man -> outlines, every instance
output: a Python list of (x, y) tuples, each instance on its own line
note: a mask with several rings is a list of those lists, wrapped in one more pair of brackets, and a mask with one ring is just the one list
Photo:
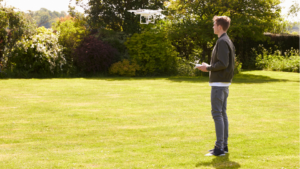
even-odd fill
[(227, 99), (229, 92), (229, 87), (232, 81), (234, 69), (235, 51), (235, 47), (226, 33), (230, 25), (231, 18), (224, 16), (216, 16), (213, 18), (214, 24), (213, 28), (214, 30), (214, 34), (218, 35), (218, 39), (214, 47), (212, 52), (210, 65), (203, 63), (198, 69), (204, 72), (209, 72), (209, 84), (211, 87), (211, 112), (214, 120), (215, 126), (216, 136), (217, 140), (216, 140), (214, 149), (210, 150), (208, 155), (222, 156), (228, 153), (228, 122), (226, 110), (227, 108)]

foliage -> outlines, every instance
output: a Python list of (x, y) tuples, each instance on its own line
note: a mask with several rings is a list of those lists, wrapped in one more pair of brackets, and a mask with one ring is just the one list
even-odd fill
[(203, 72), (196, 68), (194, 68), (194, 65), (190, 63), (195, 61), (194, 60), (190, 60), (182, 59), (181, 57), (177, 57), (177, 66), (176, 71), (178, 72), (176, 72), (178, 76), (206, 76), (210, 75), (206, 72)]
[(75, 49), (74, 56), (74, 64), (82, 71), (86, 73), (106, 73), (111, 65), (115, 62), (116, 62), (117, 50), (100, 40), (92, 36), (91, 36), (84, 38), (84, 39), (80, 45)]
[(12, 50), (8, 55), (6, 59), (7, 67), (8, 70), (19, 75), (36, 74), (45, 74), (43, 75), (52, 74), (58, 74), (62, 72), (62, 67), (67, 63), (62, 52), (63, 47), (58, 43), (58, 35), (54, 34), (51, 29), (47, 29), (43, 27), (39, 27), (35, 35), (29, 37), (25, 36), (21, 40), (17, 42)]
[(111, 30), (117, 31), (118, 32), (123, 31), (127, 33), (134, 34), (132, 33), (140, 32), (140, 27), (139, 20), (140, 16), (137, 16), (131, 13), (127, 12), (129, 10), (142, 8), (149, 9), (162, 9), (164, 8), (162, 0), (141, 0), (137, 1), (127, 0), (101, 0), (103, 1), (95, 0), (89, 0), (88, 4), (85, 4), (83, 0), (76, 0), (76, 4), (79, 5), (85, 9), (85, 14), (89, 15), (89, 24), (94, 28), (105, 28)]
[(298, 1), (293, 1), (293, 3), (290, 7), (289, 9), (288, 16), (293, 16), (297, 17), (298, 13), (299, 11), (300, 13), (300, 7), (299, 3), (296, 2)]
[(278, 20), (277, 20), (273, 22), (273, 26), (266, 31), (267, 32), (275, 34), (288, 34), (290, 29), (294, 28), (293, 27), (292, 25), (289, 21), (280, 19)]
[(65, 15), (67, 16), (58, 18), (56, 22), (52, 24), (52, 27), (57, 24), (62, 23), (67, 21), (71, 21), (69, 20), (73, 21), (74, 19), (75, 18), (70, 15)]
[(295, 35), (299, 35), (300, 29), (300, 22), (299, 21), (297, 22), (290, 22), (290, 27), (288, 28), (288, 32), (291, 34)]
[(276, 50), (280, 50), (282, 53), (292, 48), (297, 49), (299, 49), (299, 36), (292, 35), (288, 34), (274, 34), (266, 33), (264, 34), (268, 39), (260, 41), (255, 41), (249, 38), (245, 38), (243, 42), (248, 42), (242, 44), (236, 45), (236, 51), (240, 52), (238, 57), (237, 57), (243, 64), (243, 69), (248, 69), (248, 70), (252, 69), (256, 69), (256, 56), (259, 54), (263, 54), (263, 48), (269, 49), (271, 56)]
[(112, 64), (112, 66), (110, 68), (109, 73), (111, 74), (123, 76), (136, 76), (136, 71), (137, 71), (140, 69), (139, 65), (138, 65), (134, 62), (130, 64), (129, 60), (125, 59), (122, 62), (120, 61), (116, 63)]
[(51, 28), (52, 23), (56, 23), (55, 22), (58, 18), (65, 17), (67, 15), (66, 12), (62, 11), (60, 13), (56, 11), (53, 11), (53, 12), (45, 8), (41, 8), (40, 10), (36, 11), (29, 11), (28, 15), (34, 20), (35, 20), (37, 27), (40, 27)]
[(26, 36), (30, 36), (34, 34), (35, 32), (35, 28), (33, 23), (28, 19), (24, 13), (20, 12), (14, 12), (15, 8), (6, 7), (1, 4), (0, 5), (0, 65), (2, 61), (2, 64), (4, 68), (5, 66), (4, 61), (5, 57), (9, 54), (16, 43), (18, 41), (23, 37)]
[(166, 32), (162, 31), (153, 31), (150, 30), (142, 32), (141, 34), (135, 34), (124, 43), (127, 47), (132, 61), (136, 62), (141, 68), (140, 72), (144, 75), (150, 74), (152, 75), (173, 73), (176, 69), (176, 61), (177, 53), (168, 38)]
[(128, 51), (124, 43), (129, 36), (123, 32), (117, 32), (112, 30), (102, 29), (95, 29), (92, 31), (96, 32), (92, 35), (98, 38), (100, 40), (109, 44), (118, 51), (118, 53), (117, 60), (120, 61), (124, 59), (129, 59), (129, 56)]
[[(199, 46), (203, 49), (202, 53), (201, 60), (206, 62), (210, 60), (210, 54), (217, 37), (213, 32), (213, 23), (212, 18), (216, 15), (225, 15), (231, 17), (231, 26), (228, 31), (228, 33), (235, 45), (243, 45), (245, 37), (255, 40), (260, 40), (264, 39), (263, 33), (274, 27), (274, 26), (280, 18), (280, 0), (253, 0), (249, 1), (231, 0), (197, 0), (193, 1), (179, 0), (173, 0), (166, 4), (168, 7), (168, 18), (171, 22), (170, 27), (170, 37), (179, 52), (181, 57), (189, 58), (195, 45)], [(237, 51), (238, 56), (239, 58), (239, 51)]]
[(59, 19), (53, 24), (52, 29), (58, 32), (59, 32), (59, 43), (64, 47), (63, 52), (65, 56), (67, 63), (65, 66), (66, 71), (67, 74), (74, 73), (75, 69), (73, 66), (73, 59), (74, 49), (76, 49), (80, 44), (84, 38), (88, 35), (89, 31), (87, 31), (86, 26), (85, 18), (81, 18), (75, 17), (67, 16)]
[(178, 56), (177, 65), (177, 75), (182, 76), (195, 76), (195, 71), (197, 71), (197, 69), (194, 69), (192, 65), (187, 61), (186, 61), (183, 59), (179, 57)]
[(278, 50), (273, 54), (269, 54), (269, 53), (265, 48), (263, 54), (261, 54), (257, 55), (256, 60), (256, 64), (257, 68), (267, 70), (285, 71), (292, 72), (299, 72), (300, 58), (299, 54), (299, 50), (292, 49), (285, 52), (283, 56), (279, 50)]
[(235, 63), (234, 74), (239, 74), (242, 70), (242, 62), (241, 62), (235, 58)]

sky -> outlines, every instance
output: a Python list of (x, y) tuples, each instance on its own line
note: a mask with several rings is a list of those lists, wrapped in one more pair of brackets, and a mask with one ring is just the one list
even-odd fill
[[(25, 11), (29, 10), (34, 11), (38, 10), (41, 8), (47, 8), (48, 10), (61, 12), (62, 11), (68, 11), (68, 6), (70, 2), (70, 0), (4, 0), (5, 4), (9, 6), (13, 6), (21, 10), (21, 11)], [(282, 15), (287, 16), (288, 11), (290, 6), (292, 5), (294, 1), (299, 2), (299, 0), (280, 0), (283, 2), (279, 5), (282, 7)], [(293, 21), (300, 20), (300, 12), (298, 12), (298, 16), (297, 18), (287, 17), (288, 20)], [(76, 10), (80, 11), (78, 12), (83, 12), (83, 9), (79, 7), (76, 7)], [(70, 3), (74, 6), (76, 0), (71, 0), (72, 3)]]
[[(8, 0), (3, 0), (2, 4), (6, 3), (7, 6), (13, 6), (21, 10), (22, 11), (26, 11), (30, 10), (32, 11), (36, 11), (42, 8), (45, 8), (51, 11), (55, 11), (59, 12), (64, 11), (68, 12), (68, 8), (70, 1), (70, 0)], [(83, 9), (81, 8), (76, 8), (78, 11), (83, 12)], [(74, 6), (76, 0), (71, 0), (71, 1), (73, 2), (71, 4)]]

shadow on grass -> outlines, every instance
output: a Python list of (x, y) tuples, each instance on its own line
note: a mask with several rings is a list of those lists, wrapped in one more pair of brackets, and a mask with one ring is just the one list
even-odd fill
[(210, 162), (200, 162), (196, 164), (196, 167), (207, 166), (211, 166), (217, 169), (237, 169), (241, 167), (241, 165), (239, 163), (232, 161), (229, 160), (229, 154), (224, 155), (226, 156), (216, 157)]
[[(163, 76), (161, 77), (87, 77), (84, 79), (93, 80), (102, 80), (113, 81), (132, 80), (158, 80), (162, 79), (169, 80), (169, 81), (181, 83), (181, 82), (200, 83), (208, 83), (210, 77), (206, 76), (189, 77), (185, 76), (169, 76), (165, 77)], [(290, 79), (282, 78), (276, 78), (264, 75), (257, 75), (249, 73), (242, 73), (234, 76), (232, 84), (233, 83), (250, 83), (248, 84), (261, 83), (280, 82), (299, 82), (299, 80)]]
[[(232, 83), (250, 83), (248, 84), (255, 83), (261, 83), (280, 82), (299, 82), (299, 80), (292, 80), (276, 78), (272, 78), (268, 76), (259, 75), (247, 74), (239, 74), (234, 76)], [(209, 81), (209, 77), (169, 77), (168, 80), (176, 82), (189, 82), (194, 83), (203, 82), (207, 82)]]
[(299, 82), (299, 79), (298, 81), (286, 79), (276, 78), (272, 78), (268, 76), (259, 75), (245, 74), (237, 74), (239, 75), (235, 75), (233, 79), (233, 83), (261, 83), (278, 82)]
[[(192, 77), (171, 76), (165, 77), (117, 77), (97, 76), (91, 76), (89, 77), (65, 77), (45, 78), (36, 78), (35, 76), (35, 79), (42, 79), (40, 80), (47, 79), (71, 79), (82, 78), (88, 80), (96, 80), (117, 81), (126, 81), (130, 80), (134, 81), (145, 80), (158, 80), (162, 79), (169, 80), (173, 82), (177, 82), (179, 83), (183, 82), (198, 83), (208, 83), (209, 79), (209, 76)], [(232, 84), (233, 83), (250, 83), (248, 84), (255, 83), (261, 83), (280, 82), (299, 82), (299, 80), (292, 80), (276, 78), (272, 78), (268, 76), (258, 75), (244, 73), (242, 74), (238, 74), (234, 76)], [(0, 78), (0, 80), (15, 79), (32, 79), (30, 78)]]

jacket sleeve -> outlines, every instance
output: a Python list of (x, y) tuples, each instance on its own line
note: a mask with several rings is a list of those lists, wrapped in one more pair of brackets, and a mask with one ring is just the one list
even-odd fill
[(216, 53), (217, 61), (213, 64), (207, 67), (207, 70), (210, 71), (217, 71), (222, 70), (227, 68), (229, 64), (229, 52), (230, 54), (229, 48), (227, 44), (224, 40), (218, 42), (217, 51)]

